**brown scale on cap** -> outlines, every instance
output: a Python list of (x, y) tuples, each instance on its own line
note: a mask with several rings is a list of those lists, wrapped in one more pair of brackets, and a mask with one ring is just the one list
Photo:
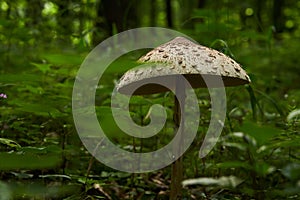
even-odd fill
[[(175, 81), (177, 75), (184, 75), (185, 77), (190, 83), (193, 88), (207, 87), (202, 77), (207, 76), (212, 77), (217, 76), (221, 76), (225, 86), (234, 86), (251, 83), (249, 77), (239, 64), (229, 57), (222, 53), (204, 46), (195, 43), (183, 37), (176, 37), (176, 38), (164, 44), (163, 44), (149, 52), (138, 60), (139, 63), (160, 63), (156, 66), (154, 65), (150, 68), (148, 67), (136, 69), (132, 69), (125, 73), (117, 86), (118, 91), (127, 95), (132, 86), (141, 84), (142, 81), (146, 79), (153, 79), (162, 78), (167, 81)], [(133, 93), (137, 95), (158, 93), (167, 91), (168, 89), (159, 85), (153, 84), (150, 86), (142, 86)], [(219, 85), (209, 85), (212, 87), (220, 87), (223, 85)]]

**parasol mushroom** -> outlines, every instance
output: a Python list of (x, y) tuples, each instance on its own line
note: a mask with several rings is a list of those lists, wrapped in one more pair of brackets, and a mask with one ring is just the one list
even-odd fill
[[(161, 45), (149, 52), (137, 61), (141, 63), (161, 63), (166, 65), (160, 65), (149, 67), (135, 68), (130, 70), (123, 75), (117, 86), (117, 91), (123, 94), (130, 94), (133, 89), (137, 88), (133, 93), (133, 95), (144, 95), (165, 92), (171, 89), (158, 84), (151, 84), (156, 82), (156, 80), (163, 80), (173, 87), (173, 91), (175, 91), (174, 120), (176, 126), (179, 132), (184, 132), (183, 127), (185, 126), (179, 126), (179, 121), (184, 122), (183, 116), (184, 109), (178, 107), (185, 104), (186, 85), (183, 79), (187, 80), (192, 88), (213, 87), (234, 86), (246, 84), (250, 83), (250, 78), (242, 68), (232, 59), (222, 53), (204, 46), (195, 43), (183, 37), (176, 37), (176, 38), (166, 43)], [(182, 166), (182, 157), (181, 157), (172, 164), (171, 185), (170, 199), (178, 199), (181, 195), (181, 184), (183, 171)], [(220, 81), (210, 81), (209, 86), (206, 82), (207, 79), (213, 80), (222, 77), (222, 82), (220, 85)], [(145, 79), (152, 80), (152, 83), (142, 85)], [(180, 149), (180, 142), (177, 147)]]

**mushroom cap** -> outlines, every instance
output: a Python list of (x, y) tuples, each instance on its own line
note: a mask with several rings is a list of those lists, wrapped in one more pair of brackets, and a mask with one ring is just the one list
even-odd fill
[[(250, 83), (250, 78), (237, 62), (224, 54), (215, 50), (195, 43), (183, 37), (176, 37), (176, 38), (166, 43), (159, 46), (140, 58), (138, 62), (142, 64), (150, 63), (147, 65), (131, 69), (124, 74), (117, 85), (117, 89), (120, 93), (129, 94), (135, 88), (133, 95), (153, 94), (168, 91), (168, 88), (158, 84), (162, 80), (175, 87), (176, 77), (183, 75), (189, 82), (192, 88), (211, 87), (236, 86)], [(223, 82), (222, 84), (216, 79), (220, 79), (221, 76)], [(144, 84), (146, 79), (149, 84)], [(210, 80), (208, 85), (206, 80)]]

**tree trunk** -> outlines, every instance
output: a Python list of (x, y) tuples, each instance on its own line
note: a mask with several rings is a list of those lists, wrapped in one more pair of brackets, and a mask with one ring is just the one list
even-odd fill
[(255, 5), (255, 9), (256, 7), (255, 12), (256, 10), (255, 14), (257, 22), (257, 28), (258, 32), (262, 32), (263, 30), (263, 24), (262, 20), (261, 13), (263, 9), (263, 5), (264, 1), (260, 0), (256, 0)]
[(28, 19), (27, 23), (26, 21), (26, 26), (30, 27), (34, 27), (39, 25), (41, 21), (41, 12), (43, 7), (43, 3), (39, 0), (28, 0), (26, 10), (26, 16)]
[(167, 21), (167, 25), (169, 28), (173, 28), (173, 24), (172, 11), (172, 7), (171, 0), (166, 0), (166, 11)]
[(150, 26), (154, 27), (156, 26), (157, 14), (156, 4), (156, 0), (150, 0)]
[(198, 8), (201, 9), (205, 7), (205, 5), (206, 1), (204, 0), (198, 0)]
[(102, 35), (102, 39), (99, 33), (105, 32), (104, 36), (112, 36), (113, 34), (121, 32), (129, 28), (134, 28), (138, 27), (139, 23), (139, 17), (136, 10), (137, 6), (140, 1), (128, 0), (103, 0), (97, 4), (96, 9), (97, 16), (95, 22), (95, 31), (93, 35), (93, 44), (95, 45), (99, 43), (103, 38), (103, 33)]
[(59, 34), (57, 34), (61, 37), (59, 39), (63, 42), (69, 43), (70, 41), (70, 37), (69, 37), (73, 31), (73, 13), (70, 11), (69, 6), (71, 2), (70, 0), (60, 1), (61, 0), (56, 0), (55, 3), (56, 3), (58, 7), (57, 22), (58, 28), (57, 30)]
[(273, 0), (273, 24), (275, 28), (276, 33), (280, 33), (282, 32), (284, 27), (283, 20), (282, 12), (284, 4), (284, 0)]
[(198, 6), (198, 0), (192, 0), (188, 1), (184, 0), (180, 0), (182, 1), (179, 1), (180, 5), (180, 11), (178, 13), (180, 17), (180, 24), (184, 27), (182, 28), (189, 29), (193, 29), (195, 20), (192, 19), (192, 13)]

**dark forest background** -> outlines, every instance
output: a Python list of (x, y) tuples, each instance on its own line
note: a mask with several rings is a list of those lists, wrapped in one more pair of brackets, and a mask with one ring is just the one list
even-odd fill
[[(155, 26), (169, 28), (185, 33), (200, 43), (223, 52), (240, 63), (250, 76), (252, 81), (250, 85), (226, 89), (227, 95), (227, 117), (222, 136), (210, 154), (204, 159), (198, 158), (198, 151), (209, 123), (210, 115), (210, 100), (208, 92), (204, 89), (197, 89), (201, 113), (199, 133), (193, 144), (184, 156), (184, 179), (193, 181), (191, 185), (183, 185), (183, 199), (300, 199), (300, 117), (300, 0), (214, 0), (70, 0), (0, 0), (0, 95), (0, 157), (0, 200), (17, 199), (169, 199), (171, 167), (153, 172), (142, 174), (130, 174), (116, 171), (93, 159), (83, 146), (77, 135), (72, 118), (72, 89), (76, 74), (86, 55), (98, 44), (110, 36), (132, 28)], [(133, 52), (117, 60), (112, 64), (113, 70), (108, 70), (97, 91), (96, 108), (99, 120), (105, 127), (106, 132), (111, 139), (122, 148), (135, 152), (152, 151), (168, 143), (173, 136), (172, 117), (168, 119), (166, 127), (158, 136), (148, 139), (138, 140), (124, 135), (117, 127), (108, 111), (111, 93), (115, 82), (141, 56), (141, 52)], [(166, 93), (144, 97), (131, 98), (131, 109), (135, 122), (142, 124), (146, 122), (149, 107), (156, 103), (163, 104), (172, 115), (173, 97)]]

